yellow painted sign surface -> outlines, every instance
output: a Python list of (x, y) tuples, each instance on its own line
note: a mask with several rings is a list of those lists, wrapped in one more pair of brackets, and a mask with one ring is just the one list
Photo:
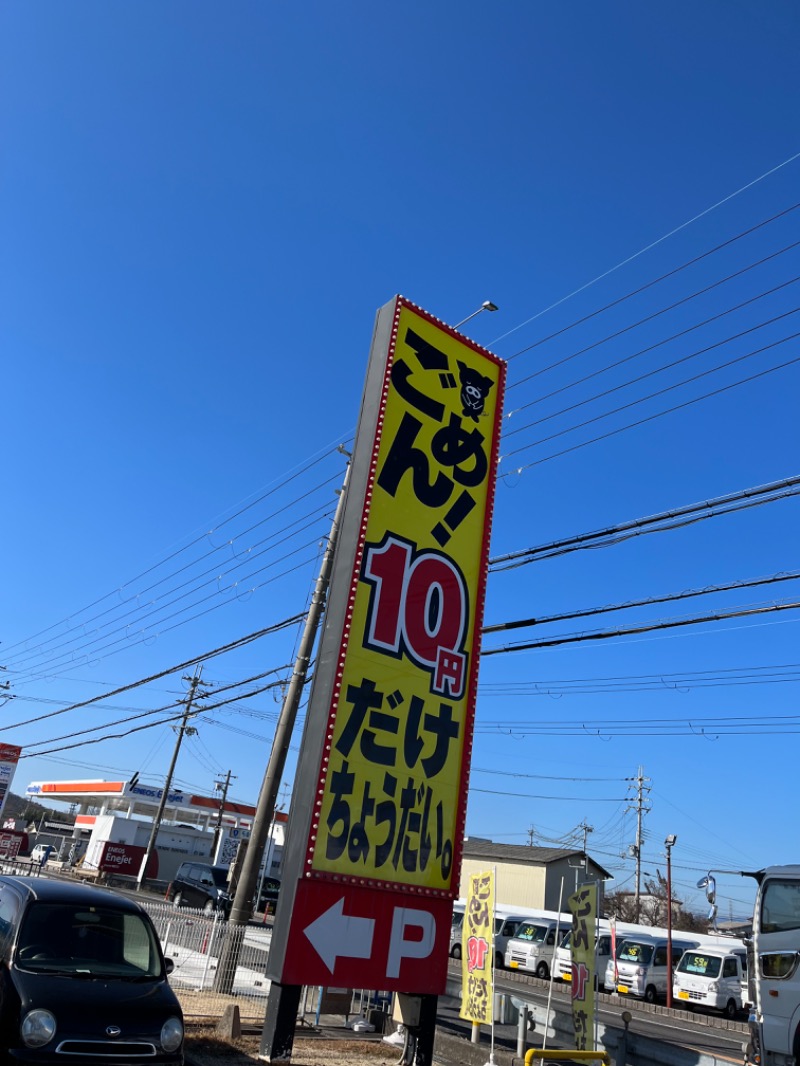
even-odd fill
[(477, 680), (477, 663), (504, 381), (504, 364), (398, 297), (393, 336), (387, 355), (382, 408), (373, 453), (373, 473), (364, 506), (361, 536), (328, 728), (328, 739), (306, 863), (311, 876), (341, 876), (368, 884), (390, 884), (450, 893), (460, 862), (467, 772)]
[(584, 1051), (594, 1050), (594, 1027), (596, 1003), (595, 985), (596, 967), (596, 954), (597, 883), (593, 882), (584, 885), (567, 900), (573, 918), (571, 937), (571, 987), (573, 1022), (577, 1049)]
[(494, 876), (491, 871), (469, 876), (466, 907), (462, 930), (462, 999), (460, 1017), (481, 1024), (492, 1024), (493, 989), (494, 921)]

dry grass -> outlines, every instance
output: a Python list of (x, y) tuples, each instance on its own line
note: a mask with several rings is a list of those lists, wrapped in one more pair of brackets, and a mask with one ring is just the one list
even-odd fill
[[(329, 1039), (318, 1037), (311, 1039), (300, 1037), (295, 1039), (292, 1058), (292, 1066), (373, 1066), (395, 1066), (398, 1058), (398, 1049), (373, 1038), (359, 1040), (348, 1037)], [(245, 1035), (233, 1041), (221, 1040), (217, 1035), (213, 1026), (187, 1026), (186, 1047), (187, 1062), (196, 1066), (251, 1066), (257, 1060), (261, 1035)]]

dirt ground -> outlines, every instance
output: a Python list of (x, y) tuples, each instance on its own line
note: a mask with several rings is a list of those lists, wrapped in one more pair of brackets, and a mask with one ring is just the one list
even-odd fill
[[(374, 1038), (360, 1040), (346, 1037), (331, 1039), (316, 1037), (312, 1039), (297, 1037), (294, 1042), (292, 1066), (395, 1066), (399, 1057), (399, 1049)], [(186, 1041), (186, 1060), (192, 1066), (252, 1066), (257, 1059), (260, 1041), (260, 1035), (244, 1035), (232, 1042), (221, 1040), (216, 1036), (214, 1028), (187, 1028)]]

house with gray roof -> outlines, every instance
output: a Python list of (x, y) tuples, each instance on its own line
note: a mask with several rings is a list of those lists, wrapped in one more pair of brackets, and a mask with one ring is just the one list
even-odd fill
[(464, 841), (459, 895), (465, 898), (469, 876), (491, 869), (496, 869), (496, 904), (525, 910), (567, 911), (567, 898), (582, 884), (591, 881), (599, 882), (599, 913), (602, 914), (603, 885), (612, 875), (581, 850), (495, 843), (487, 840), (467, 837)]

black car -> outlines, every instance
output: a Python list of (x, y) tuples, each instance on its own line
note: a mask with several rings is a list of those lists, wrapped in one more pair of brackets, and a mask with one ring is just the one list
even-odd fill
[(167, 899), (173, 902), (176, 907), (185, 906), (201, 909), (210, 914), (219, 909), (226, 917), (230, 912), (232, 903), (228, 880), (229, 872), (226, 867), (203, 864), (195, 862), (184, 862), (179, 868), (167, 891)]
[(105, 1064), (182, 1066), (184, 1028), (181, 1007), (166, 978), (173, 964), (163, 957), (157, 935), (148, 914), (135, 902), (107, 890), (43, 878), (0, 876), (0, 1060), (31, 1066), (51, 1066), (65, 1062), (101, 1062)]

